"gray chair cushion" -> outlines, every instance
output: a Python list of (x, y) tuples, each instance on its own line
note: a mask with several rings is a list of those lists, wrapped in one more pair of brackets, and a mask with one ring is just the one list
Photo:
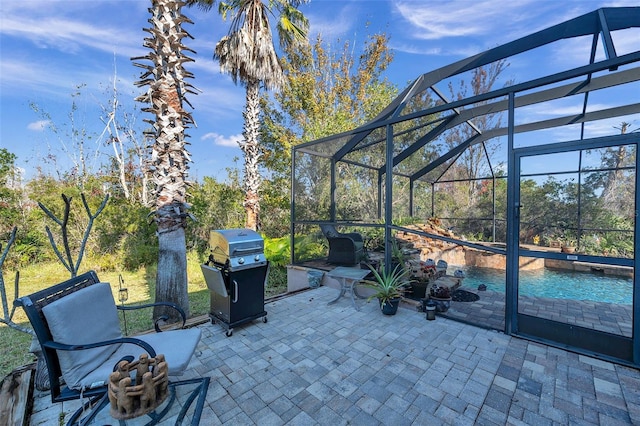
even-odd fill
[[(197, 328), (191, 328), (189, 329), (168, 331), (159, 333), (154, 333), (132, 336), (150, 344), (158, 354), (163, 354), (168, 365), (169, 369), (169, 375), (174, 376), (182, 374), (187, 367), (192, 356), (200, 339), (201, 334), (201, 330)], [(80, 382), (80, 386), (93, 387), (105, 384), (115, 365), (125, 356), (130, 355), (137, 359), (143, 353), (145, 353), (144, 349), (136, 345), (126, 343), (120, 346), (118, 350), (104, 363), (86, 376)]]
[[(66, 344), (88, 344), (122, 337), (117, 310), (109, 283), (98, 283), (84, 288), (51, 303), (43, 308), (43, 313), (46, 319), (54, 341)], [(57, 351), (63, 376), (68, 387), (79, 390), (86, 383), (83, 379), (92, 372), (102, 366), (117, 350), (119, 345), (112, 345), (92, 349), (75, 351)]]
[[(117, 309), (113, 297), (110, 285), (106, 283), (98, 283), (77, 291), (44, 307), (43, 312), (52, 334), (54, 341), (67, 344), (88, 344), (122, 337)], [(98, 387), (105, 384), (115, 365), (125, 356), (130, 355), (137, 359), (145, 351), (141, 346), (128, 344), (117, 344), (85, 350), (71, 351), (57, 351), (64, 380), (68, 388), (77, 389)], [(150, 344), (158, 354), (164, 354), (169, 368), (169, 375), (180, 375), (186, 369), (200, 339), (202, 330), (196, 328), (178, 330), (132, 336)]]
[[(156, 333), (134, 336), (150, 344), (158, 354), (164, 354), (169, 368), (169, 375), (181, 375), (187, 367), (201, 338), (201, 329), (197, 328), (190, 328)], [(125, 348), (131, 345), (125, 344)]]

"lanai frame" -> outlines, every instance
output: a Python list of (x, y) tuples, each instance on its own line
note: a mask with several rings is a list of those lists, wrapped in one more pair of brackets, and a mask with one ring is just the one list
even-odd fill
[[(638, 144), (639, 133), (601, 135), (589, 137), (585, 124), (603, 120), (622, 119), (640, 114), (640, 49), (618, 55), (613, 34), (624, 31), (637, 31), (640, 26), (640, 7), (602, 8), (438, 69), (421, 75), (372, 121), (354, 130), (296, 146), (292, 153), (292, 198), (291, 209), (292, 263), (298, 262), (293, 241), (298, 229), (322, 223), (335, 223), (343, 226), (384, 227), (385, 245), (385, 264), (390, 264), (392, 232), (400, 230), (506, 255), (507, 259), (507, 282), (517, 279), (519, 235), (513, 224), (519, 212), (519, 206), (515, 204), (518, 184), (508, 177), (519, 173), (515, 161), (519, 148), (515, 142), (517, 135), (580, 125), (579, 138), (541, 145), (541, 149), (581, 149), (596, 144)], [(394, 223), (395, 178), (408, 181), (408, 213), (413, 216), (416, 184), (433, 184), (442, 179), (449, 166), (468, 148), (501, 137), (507, 139), (507, 175), (506, 250), (428, 233), (417, 232)], [(437, 85), (475, 69), (570, 40), (590, 43), (589, 58), (581, 65), (458, 100), (449, 101)], [(373, 176), (376, 182), (375, 214), (366, 219), (349, 217), (336, 204), (337, 196), (345, 197), (345, 188), (340, 187), (340, 173), (358, 168)], [(437, 158), (431, 158), (420, 168), (401, 170), (401, 165), (456, 126), (469, 126), (474, 130), (472, 136), (451, 149), (439, 152)], [(581, 112), (544, 120), (515, 123), (517, 110), (578, 96), (582, 98)], [(506, 125), (483, 131), (474, 126), (474, 118), (496, 111), (507, 115)], [(608, 92), (621, 87), (630, 95), (614, 106), (590, 103), (590, 95)], [(581, 256), (579, 260), (632, 267), (637, 270), (639, 260), (634, 252), (633, 259), (609, 257)], [(626, 361), (636, 366), (640, 365), (640, 338), (635, 337), (630, 348), (632, 356)], [(517, 313), (507, 308), (505, 323), (508, 334), (517, 330)], [(633, 330), (640, 330), (640, 291), (635, 291)], [(411, 110), (426, 93), (439, 100), (437, 104)], [(323, 163), (328, 175), (310, 176), (309, 170), (320, 172), (322, 167), (309, 166), (314, 162)], [(515, 289), (506, 286), (507, 301), (515, 302), (517, 295)], [(638, 177), (636, 173), (635, 214), (640, 201), (638, 194)], [(636, 248), (639, 233), (637, 220), (633, 231)], [(497, 177), (487, 155), (492, 180)], [(394, 135), (394, 126), (406, 126)], [(403, 147), (396, 146), (404, 134)], [(604, 52), (604, 57), (598, 58), (597, 52)], [(413, 138), (407, 145), (406, 137)]]

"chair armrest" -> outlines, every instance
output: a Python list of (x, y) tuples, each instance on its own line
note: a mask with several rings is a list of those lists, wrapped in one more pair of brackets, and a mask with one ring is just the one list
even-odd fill
[[(182, 319), (182, 327), (184, 327), (186, 323), (186, 315), (184, 311), (180, 307), (175, 304), (168, 302), (155, 302), (155, 303), (140, 305), (125, 306), (117, 305), (117, 309), (125, 311), (158, 306), (167, 306), (176, 310), (180, 315)], [(159, 325), (159, 321), (164, 321), (169, 318), (165, 316), (162, 316), (154, 321), (154, 328), (156, 332), (162, 332)]]
[(53, 341), (45, 342), (42, 346), (53, 349), (58, 350), (72, 351), (89, 349), (116, 344), (128, 343), (136, 345), (141, 347), (148, 353), (150, 357), (155, 357), (156, 353), (153, 347), (148, 343), (140, 339), (128, 337), (123, 337), (121, 338), (87, 344), (65, 344)]

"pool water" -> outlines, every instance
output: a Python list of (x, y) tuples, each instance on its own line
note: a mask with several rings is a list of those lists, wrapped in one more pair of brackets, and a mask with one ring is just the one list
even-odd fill
[[(550, 269), (545, 268), (540, 270), (528, 271), (520, 271), (519, 284), (520, 295), (564, 299), (597, 301), (621, 304), (632, 304), (633, 294), (633, 281), (629, 278), (598, 274)], [(464, 266), (460, 267), (449, 266), (451, 276), (455, 269), (462, 269), (465, 273), (465, 278), (462, 285), (476, 290), (480, 284), (485, 284), (488, 290), (505, 292), (505, 270)]]

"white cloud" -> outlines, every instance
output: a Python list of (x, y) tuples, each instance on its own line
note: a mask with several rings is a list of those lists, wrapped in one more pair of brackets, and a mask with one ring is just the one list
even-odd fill
[(41, 132), (45, 130), (51, 123), (51, 121), (49, 120), (37, 120), (39, 121), (32, 122), (27, 125), (27, 129), (34, 131)]
[(8, 13), (3, 16), (0, 34), (28, 40), (40, 49), (52, 49), (67, 53), (75, 54), (82, 53), (82, 48), (87, 47), (110, 53), (116, 51), (120, 55), (127, 57), (135, 56), (145, 52), (141, 41), (145, 34), (141, 28), (135, 31), (126, 27), (116, 27), (112, 22), (107, 25), (102, 24), (96, 20), (83, 20), (79, 17), (72, 19), (63, 16), (65, 11), (51, 11), (51, 15), (41, 10), (31, 9), (28, 14), (23, 10), (14, 10), (15, 14)]
[(422, 44), (395, 43), (392, 41), (389, 46), (396, 51), (409, 54), (441, 56), (449, 56), (470, 57), (485, 50), (483, 47), (476, 44), (461, 44), (460, 46), (452, 47), (446, 47)]
[(213, 144), (217, 146), (221, 146), (238, 148), (238, 142), (243, 140), (243, 136), (241, 134), (233, 135), (226, 137), (215, 132), (211, 132), (202, 136), (200, 140), (213, 140)]
[(436, 2), (426, 2), (422, 3), (402, 1), (396, 2), (394, 6), (396, 12), (411, 25), (413, 38), (425, 40), (436, 40), (448, 37), (477, 36), (488, 34), (499, 28), (504, 29), (506, 24), (514, 25), (530, 16), (530, 1), (506, 2), (501, 2), (498, 7), (496, 2), (492, 0), (474, 1), (458, 1)]
[[(606, 6), (606, 2), (543, 2), (532, 0), (523, 0), (515, 2), (496, 2), (492, 0), (480, 0), (472, 2), (468, 0), (457, 0), (434, 2), (419, 2), (404, 0), (398, 0), (393, 3), (393, 13), (406, 24), (400, 27), (405, 39), (417, 41), (418, 46), (426, 41), (430, 44), (422, 49), (417, 47), (411, 42), (398, 43), (394, 48), (401, 52), (431, 55), (461, 56), (474, 54), (514, 40), (532, 33), (592, 11), (596, 8)], [(576, 40), (572, 43), (561, 44), (562, 52), (557, 52), (553, 60), (567, 62), (578, 58), (582, 63), (589, 55), (590, 44)], [(627, 53), (636, 50), (638, 31), (619, 31), (614, 34), (614, 41), (619, 52)], [(616, 6), (631, 5), (634, 0), (621, 0)], [(572, 48), (579, 45), (578, 49)]]
[(627, 54), (636, 51), (638, 47), (638, 41), (640, 37), (640, 30), (637, 28), (635, 28), (617, 31), (612, 33), (612, 36), (617, 55)]
[(69, 80), (69, 72), (65, 74), (65, 70), (54, 67), (50, 67), (43, 73), (43, 66), (41, 61), (29, 60), (14, 60), (4, 57), (0, 64), (0, 72), (2, 75), (2, 88), (4, 93), (15, 92), (29, 93), (33, 91), (42, 94), (46, 93), (59, 95), (70, 92), (72, 86)]
[(620, 128), (621, 123), (625, 122), (633, 124), (630, 128), (630, 130), (634, 130), (633, 123), (637, 121), (635, 116), (631, 115), (632, 116), (624, 116), (606, 119), (598, 121), (586, 123), (585, 128), (586, 137), (594, 137), (610, 135), (616, 135), (621, 133)]
[(353, 7), (348, 6), (337, 10), (335, 14), (331, 16), (322, 16), (314, 14), (311, 12), (305, 14), (309, 21), (309, 39), (311, 43), (315, 42), (316, 37), (320, 34), (323, 40), (330, 41), (343, 36), (345, 34), (350, 33), (354, 21), (353, 17), (356, 12)]
[(434, 47), (421, 45), (402, 43), (394, 43), (392, 42), (390, 46), (393, 50), (400, 52), (411, 54), (430, 55), (439, 55), (443, 53), (442, 48), (438, 47)]

